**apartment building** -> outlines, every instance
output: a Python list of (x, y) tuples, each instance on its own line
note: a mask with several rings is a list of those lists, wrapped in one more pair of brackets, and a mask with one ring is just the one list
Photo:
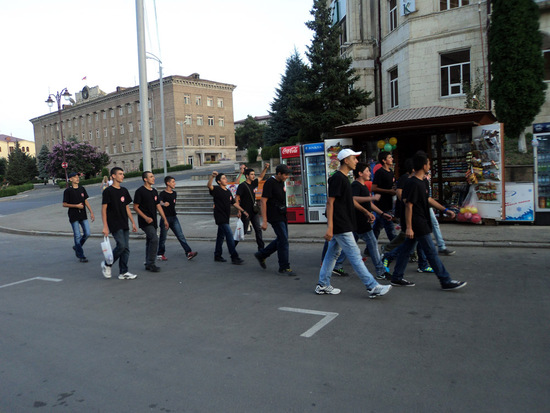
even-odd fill
[[(163, 166), (163, 148), (161, 124), (160, 95), (160, 81), (156, 80), (148, 83), (148, 95), (149, 125), (141, 125), (139, 94), (139, 87), (117, 87), (116, 91), (107, 94), (97, 87), (85, 87), (75, 94), (75, 103), (63, 106), (61, 127), (57, 111), (31, 119), (34, 129), (35, 142), (39, 148), (44, 144), (51, 149), (53, 145), (61, 142), (60, 130), (62, 126), (64, 139), (74, 137), (80, 142), (87, 142), (107, 152), (111, 159), (110, 167), (119, 166), (128, 171), (137, 170), (142, 159), (141, 127), (150, 127), (152, 165), (155, 169)], [(196, 73), (189, 76), (171, 76), (163, 78), (165, 134), (167, 160), (172, 166), (182, 164), (201, 165), (209, 161), (218, 161), (222, 159), (236, 160), (236, 151), (233, 121), (233, 91), (236, 86), (203, 79)]]
[(36, 156), (35, 146), (35, 142), (22, 139), (8, 135), (0, 134), (0, 158), (8, 158), (9, 154), (15, 150), (17, 143), (19, 144), (21, 151), (28, 154), (32, 156)]
[[(326, 0), (332, 9), (333, 23), (342, 26), (341, 49), (343, 54), (352, 57), (354, 67), (360, 76), (357, 86), (372, 92), (377, 102), (364, 109), (360, 117), (367, 118), (386, 113), (391, 110), (438, 106), (461, 108), (465, 106), (464, 81), (469, 81), (473, 84), (478, 78), (485, 86), (485, 93), (490, 78), (488, 58), (487, 30), (489, 22), (490, 4), (485, 0)], [(546, 63), (545, 80), (550, 82), (550, 0), (537, 0), (541, 12), (540, 27), (544, 37), (543, 51)], [(550, 88), (547, 88), (547, 100), (534, 122), (550, 122)]]

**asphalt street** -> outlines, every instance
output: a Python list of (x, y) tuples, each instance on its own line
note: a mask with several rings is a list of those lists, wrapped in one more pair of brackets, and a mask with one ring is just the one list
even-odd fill
[(195, 260), (187, 262), (176, 240), (169, 240), (167, 248), (168, 261), (160, 263), (162, 272), (154, 274), (143, 271), (144, 239), (131, 239), (130, 270), (139, 274), (133, 282), (102, 278), (99, 266), (101, 255), (98, 239), (91, 239), (85, 247), (90, 263), (82, 264), (68, 254), (71, 238), (22, 236), (0, 233), (0, 245), (4, 257), (0, 281), (0, 413), (13, 413), (34, 411), (115, 412), (478, 412), (547, 411), (550, 399), (547, 387), (550, 370), (550, 301), (548, 297), (548, 249), (458, 247), (456, 256), (442, 258), (453, 277), (469, 282), (466, 288), (452, 292), (441, 292), (434, 274), (417, 274), (412, 263), (405, 276), (417, 282), (416, 288), (394, 288), (387, 296), (371, 300), (356, 276), (333, 278), (333, 285), (344, 290), (339, 296), (318, 296), (313, 293), (320, 263), (321, 244), (291, 244), (291, 263), (298, 277), (278, 276), (276, 257), (268, 259), (268, 269), (263, 271), (253, 257), (253, 242), (238, 245), (244, 266), (213, 262), (213, 242), (192, 242), (192, 247), (200, 252)]

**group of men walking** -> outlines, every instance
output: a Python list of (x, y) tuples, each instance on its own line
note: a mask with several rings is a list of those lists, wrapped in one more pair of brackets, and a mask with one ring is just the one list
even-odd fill
[[(417, 153), (412, 159), (413, 172), (398, 192), (394, 186), (391, 154), (381, 153), (380, 167), (373, 180), (372, 189), (378, 194), (372, 195), (365, 184), (371, 177), (368, 165), (358, 162), (357, 156), (362, 153), (343, 148), (337, 156), (341, 167), (328, 179), (327, 228), (324, 238), (327, 242), (315, 292), (319, 294), (335, 295), (342, 291), (331, 285), (331, 274), (342, 275), (335, 266), (337, 260), (348, 258), (352, 267), (366, 287), (370, 299), (386, 295), (393, 286), (414, 286), (413, 282), (404, 279), (403, 274), (411, 252), (417, 244), (437, 277), (443, 290), (455, 290), (467, 284), (452, 279), (439, 258), (431, 237), (433, 208), (454, 217), (454, 212), (448, 210), (431, 198), (426, 178), (431, 163), (425, 154)], [(277, 251), (279, 273), (291, 276), (297, 275), (290, 266), (285, 184), (292, 171), (286, 164), (277, 165), (274, 175), (264, 182), (260, 204), (256, 202), (255, 191), (268, 169), (268, 163), (257, 179), (253, 169), (245, 168), (243, 172), (245, 179), (239, 186), (235, 197), (231, 194), (225, 174), (213, 171), (207, 185), (213, 200), (213, 213), (218, 229), (214, 252), (214, 262), (227, 262), (222, 254), (224, 239), (233, 265), (241, 265), (245, 262), (238, 254), (230, 223), (231, 206), (235, 207), (246, 228), (250, 225), (254, 230), (258, 250), (254, 255), (260, 266), (266, 268), (266, 259)], [(197, 255), (188, 245), (176, 215), (175, 178), (168, 176), (164, 179), (166, 189), (159, 194), (153, 186), (156, 178), (150, 171), (142, 174), (143, 184), (135, 193), (132, 206), (138, 217), (138, 224), (146, 236), (145, 270), (159, 272), (156, 260), (165, 260), (165, 242), (168, 229), (172, 229), (190, 261)], [(117, 246), (113, 251), (114, 261), (119, 261), (119, 279), (133, 279), (137, 277), (128, 270), (130, 220), (133, 232), (138, 231), (129, 207), (132, 199), (127, 189), (121, 186), (124, 179), (124, 171), (117, 166), (111, 170), (112, 184), (103, 191), (102, 200), (103, 235), (112, 234)], [(69, 218), (74, 231), (75, 253), (81, 262), (86, 262), (82, 247), (90, 234), (86, 213), (87, 207), (93, 221), (94, 217), (85, 188), (79, 186), (78, 174), (70, 173), (71, 187), (64, 192), (63, 206), (69, 208)], [(401, 207), (401, 224), (404, 234), (403, 243), (397, 248), (395, 271), (391, 275), (378, 250), (377, 238), (382, 226), (391, 240), (397, 237), (393, 223), (393, 197), (396, 193)], [(376, 271), (374, 277), (367, 269), (356, 240), (363, 239)], [(270, 223), (276, 238), (266, 246), (262, 234)], [(102, 261), (101, 266), (104, 277), (111, 278), (112, 263)], [(157, 212), (160, 216), (160, 240), (157, 234)], [(348, 175), (352, 171), (356, 180), (351, 185)], [(389, 280), (391, 285), (382, 285), (376, 280)], [(388, 196), (392, 204), (387, 203)]]

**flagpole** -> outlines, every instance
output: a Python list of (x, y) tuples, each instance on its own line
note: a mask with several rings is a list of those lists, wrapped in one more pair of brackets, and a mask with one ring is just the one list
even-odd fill
[(138, 45), (139, 86), (140, 102), (141, 130), (143, 165), (143, 171), (151, 171), (151, 147), (149, 121), (148, 98), (148, 87), (147, 82), (146, 59), (145, 40), (144, 25), (144, 13), (143, 0), (136, 0), (137, 41)]

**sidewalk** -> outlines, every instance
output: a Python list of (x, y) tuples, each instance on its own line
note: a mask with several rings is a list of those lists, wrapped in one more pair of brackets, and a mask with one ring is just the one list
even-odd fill
[[(453, 247), (457, 246), (546, 248), (550, 247), (550, 232), (548, 227), (528, 224), (516, 224), (502, 223), (495, 226), (452, 223), (441, 223), (441, 230), (448, 246)], [(68, 220), (67, 209), (62, 207), (60, 198), (59, 204), (47, 206), (20, 213), (12, 214), (0, 217), (0, 232), (25, 235), (46, 236), (65, 236), (72, 237), (72, 231)], [(178, 215), (186, 238), (192, 241), (215, 241), (217, 229), (212, 215), (183, 215)], [(289, 224), (289, 237), (291, 242), (320, 243), (324, 242), (323, 236), (326, 228), (326, 224)], [(92, 237), (102, 237), (101, 208), (101, 196), (93, 196), (89, 200), (96, 217), (95, 222), (91, 223)], [(273, 230), (269, 227), (264, 236), (265, 240), (272, 240), (274, 236)], [(254, 234), (249, 234), (244, 242), (254, 242)], [(206, 185), (206, 181), (194, 181), (192, 185)], [(137, 237), (144, 237), (143, 233), (138, 228), (138, 233), (130, 236)], [(386, 237), (383, 232), (380, 238), (382, 243), (387, 242)], [(235, 226), (236, 219), (232, 219), (232, 226)], [(169, 239), (175, 239), (170, 232)], [(191, 184), (186, 180), (187, 185)]]

